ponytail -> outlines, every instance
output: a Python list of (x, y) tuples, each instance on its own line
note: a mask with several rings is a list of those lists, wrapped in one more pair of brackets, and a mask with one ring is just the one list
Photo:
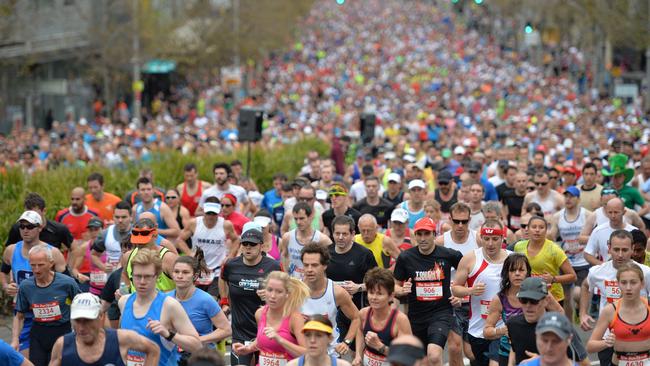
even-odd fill
[(207, 274), (211, 271), (207, 266), (204, 255), (204, 252), (198, 247), (194, 256), (195, 257), (187, 256), (179, 256), (176, 260), (174, 265), (181, 263), (188, 264), (192, 268), (194, 280), (198, 278), (203, 274)]
[(281, 281), (283, 283), (288, 295), (283, 310), (283, 317), (289, 316), (293, 311), (298, 311), (303, 304), (305, 300), (310, 294), (309, 289), (305, 283), (295, 278), (289, 276), (286, 272), (278, 271), (270, 272), (264, 281), (264, 287), (266, 287), (269, 280), (274, 279)]

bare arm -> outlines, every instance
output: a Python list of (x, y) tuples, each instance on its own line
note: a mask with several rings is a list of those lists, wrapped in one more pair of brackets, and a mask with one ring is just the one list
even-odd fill
[(12, 322), (12, 339), (11, 343), (12, 347), (16, 350), (18, 350), (19, 346), (19, 336), (24, 324), (24, 313), (18, 312), (16, 312)]
[(594, 320), (588, 313), (588, 309), (590, 301), (591, 294), (588, 281), (589, 277), (587, 277), (581, 285), (580, 299), (579, 304), (579, 309), (580, 325), (583, 330), (590, 330), (594, 321)]
[(211, 318), (212, 323), (216, 329), (210, 333), (203, 336), (199, 336), (199, 338), (202, 343), (218, 342), (228, 337), (232, 334), (232, 330), (231, 325), (225, 315), (223, 311), (219, 311), (215, 316)]
[(305, 343), (306, 345), (304, 334), (302, 333), (302, 329), (304, 325), (304, 319), (300, 313), (291, 314), (290, 324), (292, 332), (295, 336), (298, 344), (295, 344), (279, 336), (276, 339), (276, 343), (277, 342), (290, 354), (294, 357), (298, 357), (306, 352)]
[(288, 232), (290, 227), (289, 223), (292, 219), (292, 214), (293, 213), (289, 212), (284, 215), (281, 226), (281, 234), (283, 235)]
[(224, 230), (228, 239), (230, 239), (229, 257), (232, 258), (237, 256), (240, 246), (239, 242), (239, 238), (237, 235), (231, 222), (226, 220), (224, 223)]
[(571, 265), (568, 259), (564, 259), (566, 260), (560, 265), (560, 271), (561, 275), (555, 276), (555, 282), (562, 284), (569, 284), (575, 282), (577, 278), (575, 271)]
[[(642, 213), (641, 211), (637, 212), (626, 208), (625, 211), (625, 216), (628, 218), (631, 225), (636, 227), (641, 230), (645, 230), (645, 224), (643, 220), (641, 219)], [(648, 203), (647, 201), (645, 205), (644, 203), (644, 208), (645, 210), (647, 205), (648, 207)]]
[[(199, 350), (202, 346), (198, 333), (192, 324), (187, 314), (178, 301), (168, 297), (165, 301), (164, 306), (169, 310), (169, 316), (166, 323), (176, 330), (177, 334), (172, 340), (176, 344), (182, 348), (192, 352)], [(159, 334), (164, 337), (169, 335), (169, 329), (165, 329)]]
[(502, 305), (500, 300), (498, 296), (494, 296), (491, 301), (488, 310), (488, 314), (486, 319), (484, 328), (483, 333), (485, 339), (491, 340), (498, 339), (502, 336), (507, 334), (507, 328), (505, 325), (500, 328), (496, 328), (496, 325), (501, 317), (502, 311)]
[(145, 366), (155, 366), (159, 364), (160, 350), (158, 346), (147, 338), (138, 334), (134, 331), (122, 329), (118, 329), (117, 331), (121, 355), (123, 359), (126, 359), (127, 351), (131, 349), (145, 354)]
[(183, 227), (187, 226), (190, 220), (191, 220), (191, 216), (188, 209), (183, 206), (180, 206), (179, 208), (180, 212), (181, 220), (183, 224)]
[(383, 241), (383, 249), (390, 257), (395, 259), (399, 256), (400, 252), (399, 248), (397, 246), (393, 240), (389, 237), (388, 236), (384, 236)]
[(339, 304), (341, 310), (347, 318), (352, 320), (348, 331), (344, 339), (349, 340), (353, 340), (359, 327), (360, 321), (358, 314), (359, 314), (359, 310), (353, 302), (351, 296), (344, 289), (339, 286), (334, 285), (335, 293), (336, 303)]
[(171, 252), (175, 254), (178, 254), (178, 252), (176, 248), (172, 242), (167, 239), (162, 239), (161, 242), (161, 246), (168, 249)]
[(160, 209), (160, 214), (163, 220), (168, 228), (166, 229), (158, 229), (161, 235), (170, 240), (174, 239), (180, 235), (180, 228), (177, 221), (176, 221), (173, 213), (167, 204), (161, 202)]
[(54, 270), (57, 272), (61, 273), (65, 272), (67, 268), (67, 264), (65, 259), (63, 255), (60, 250), (56, 248), (52, 248), (52, 254), (54, 262)]
[(288, 245), (290, 237), (290, 233), (286, 233), (282, 235), (282, 237), (279, 248), (281, 255), (281, 259), (282, 265), (284, 270), (287, 271), (289, 267), (289, 260)]
[(612, 320), (614, 316), (614, 309), (611, 304), (607, 304), (604, 309), (602, 309), (595, 327), (589, 339), (586, 344), (586, 348), (587, 352), (592, 353), (600, 352), (605, 349), (613, 346), (613, 341), (609, 341), (609, 336), (607, 340), (604, 340), (603, 337)]
[(558, 236), (558, 228), (559, 212), (556, 212), (552, 217), (550, 221), (550, 228), (547, 233), (547, 238), (551, 240), (555, 240)]
[(63, 340), (63, 336), (60, 336), (56, 341), (52, 349), (51, 353), (51, 357), (50, 361), (49, 366), (61, 366), (62, 356)]
[(585, 220), (585, 223), (581, 232), (578, 239), (579, 243), (583, 245), (587, 244), (587, 243), (592, 232), (595, 227), (596, 218), (596, 214), (592, 212), (592, 214), (587, 216)]
[(480, 296), (484, 291), (486, 287), (477, 282), (474, 286), (470, 288), (466, 286), (467, 279), (469, 275), (470, 268), (473, 267), (475, 261), (474, 256), (474, 252), (470, 252), (465, 256), (460, 261), (453, 280), (454, 285), (451, 287), (453, 297), (464, 297), (470, 295)]
[(79, 272), (79, 268), (83, 262), (86, 250), (86, 246), (85, 243), (73, 243), (71, 253), (69, 259), (71, 265), (70, 274), (80, 282), (83, 283), (89, 281), (89, 278)]

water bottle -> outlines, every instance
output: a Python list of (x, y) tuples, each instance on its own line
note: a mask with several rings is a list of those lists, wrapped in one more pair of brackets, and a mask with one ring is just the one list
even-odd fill
[(120, 287), (119, 289), (121, 294), (123, 295), (127, 295), (131, 292), (130, 291), (129, 285), (128, 287), (124, 281), (120, 282)]

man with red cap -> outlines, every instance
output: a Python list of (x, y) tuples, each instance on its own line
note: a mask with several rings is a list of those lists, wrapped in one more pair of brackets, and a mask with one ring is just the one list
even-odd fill
[(457, 268), (462, 257), (460, 252), (435, 244), (436, 224), (431, 218), (425, 217), (417, 221), (413, 230), (417, 246), (401, 252), (396, 262), (394, 275), (403, 287), (402, 292), (408, 295), (408, 315), (414, 335), (426, 345), (428, 361), (433, 365), (442, 365), (442, 352), (447, 340), (447, 336), (451, 327), (452, 312), (450, 284), (451, 276), (451, 268)]

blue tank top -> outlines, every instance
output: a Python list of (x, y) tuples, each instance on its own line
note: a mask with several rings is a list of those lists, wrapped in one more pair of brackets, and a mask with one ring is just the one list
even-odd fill
[(150, 212), (155, 215), (159, 230), (160, 229), (167, 229), (168, 227), (164, 220), (162, 219), (160, 211), (161, 203), (160, 199), (154, 199), (154, 203), (153, 207), (147, 210), (144, 210), (143, 203), (139, 202), (136, 206), (136, 213), (135, 218), (137, 222), (141, 213), (146, 212)]
[(417, 221), (425, 216), (425, 212), (424, 208), (417, 212), (413, 212), (408, 209), (408, 205), (407, 201), (405, 201), (400, 204), (401, 208), (405, 209), (408, 213), (409, 218), (408, 219), (409, 225), (409, 229), (413, 229)]
[(121, 366), (125, 366), (120, 353), (119, 342), (116, 329), (105, 329), (105, 336), (104, 349), (103, 353), (99, 359), (92, 363), (87, 363), (81, 360), (78, 355), (74, 332), (69, 333), (64, 336), (61, 364), (64, 365), (87, 366), (103, 366), (108, 365)]
[(134, 314), (133, 304), (136, 298), (137, 294), (133, 294), (127, 299), (121, 321), (120, 328), (132, 330), (149, 339), (158, 345), (160, 349), (160, 357), (159, 366), (176, 366), (177, 354), (177, 346), (172, 342), (167, 341), (147, 328), (148, 319), (160, 320), (163, 304), (167, 295), (159, 291), (151, 304), (147, 312), (143, 317), (137, 318)]
[(14, 281), (18, 286), (24, 280), (33, 276), (33, 271), (32, 273), (31, 266), (27, 258), (22, 255), (23, 241), (20, 241), (16, 243), (12, 257), (11, 269), (12, 271)]
[[(298, 366), (304, 366), (305, 356), (303, 355), (304, 356), (300, 356), (298, 360)], [(331, 355), (330, 356), (331, 364), (332, 366), (336, 366), (337, 364), (337, 359), (335, 356)]]

